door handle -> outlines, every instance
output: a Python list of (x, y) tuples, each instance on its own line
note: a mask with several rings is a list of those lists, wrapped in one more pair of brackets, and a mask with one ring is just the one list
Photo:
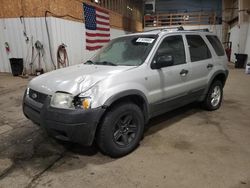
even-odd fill
[(181, 76), (186, 76), (187, 75), (189, 71), (185, 69), (182, 69), (180, 73)]
[(207, 67), (207, 69), (209, 69), (213, 68), (214, 65), (212, 64), (208, 64)]

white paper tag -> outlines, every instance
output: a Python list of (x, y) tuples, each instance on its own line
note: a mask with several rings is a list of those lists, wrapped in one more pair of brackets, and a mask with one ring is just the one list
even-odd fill
[(146, 43), (151, 43), (156, 39), (148, 38), (139, 38), (135, 41), (137, 42)]

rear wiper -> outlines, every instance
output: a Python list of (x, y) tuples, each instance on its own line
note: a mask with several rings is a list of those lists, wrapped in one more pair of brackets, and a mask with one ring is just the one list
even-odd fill
[(117, 64), (111, 62), (105, 61), (101, 61), (103, 62), (95, 62), (95, 64), (102, 65), (106, 65), (117, 66)]

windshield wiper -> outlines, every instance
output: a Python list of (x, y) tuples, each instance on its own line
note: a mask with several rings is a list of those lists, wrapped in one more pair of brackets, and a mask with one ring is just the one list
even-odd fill
[(111, 62), (105, 61), (101, 61), (103, 62), (95, 62), (95, 64), (100, 65), (106, 65), (117, 66), (117, 64)]

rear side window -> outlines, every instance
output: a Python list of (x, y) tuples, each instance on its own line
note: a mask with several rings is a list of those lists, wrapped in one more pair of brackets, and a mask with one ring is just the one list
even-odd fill
[(208, 40), (214, 49), (215, 53), (216, 51), (217, 56), (224, 56), (225, 53), (222, 45), (217, 36), (209, 35), (206, 36)]
[(211, 53), (209, 49), (204, 41), (201, 36), (197, 35), (186, 35), (187, 41), (189, 46), (190, 56), (192, 62), (199, 61), (211, 58)]

